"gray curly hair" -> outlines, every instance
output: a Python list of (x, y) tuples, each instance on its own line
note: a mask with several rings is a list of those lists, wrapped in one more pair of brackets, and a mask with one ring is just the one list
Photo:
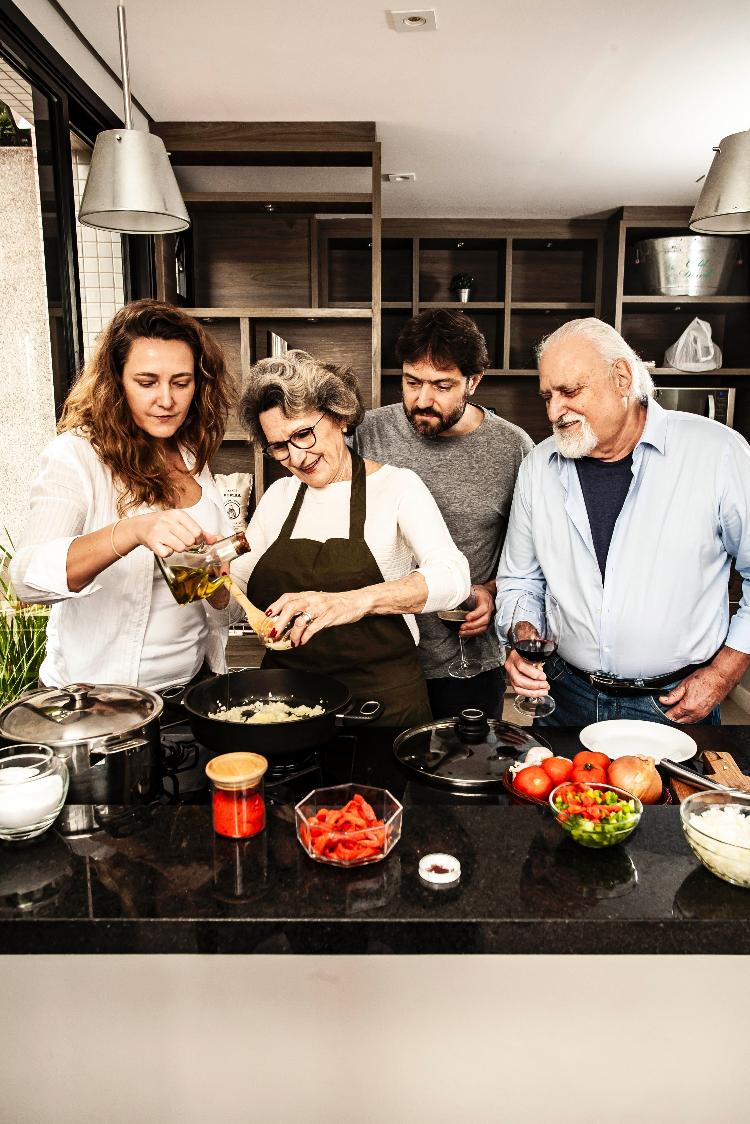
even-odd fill
[(360, 386), (353, 369), (319, 361), (303, 350), (290, 350), (285, 355), (263, 359), (254, 364), (250, 370), (248, 383), (241, 400), (239, 414), (241, 423), (254, 441), (264, 444), (266, 439), (260, 421), (260, 414), (277, 406), (287, 418), (295, 418), (312, 411), (317, 411), (346, 423), (346, 431), (352, 431), (361, 422), (365, 412)]
[(543, 339), (536, 347), (537, 363), (541, 360), (543, 354), (550, 345), (559, 343), (569, 338), (583, 338), (593, 346), (605, 362), (613, 363), (619, 359), (625, 360), (630, 367), (632, 378), (630, 397), (645, 403), (646, 399), (654, 394), (654, 384), (648, 369), (640, 358), (613, 326), (595, 317), (588, 317), (568, 321)]

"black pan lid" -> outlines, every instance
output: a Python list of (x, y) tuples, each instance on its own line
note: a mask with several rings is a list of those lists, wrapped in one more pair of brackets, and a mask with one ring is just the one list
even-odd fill
[(399, 763), (422, 780), (458, 791), (478, 794), (503, 789), (502, 778), (507, 767), (516, 762), (532, 747), (550, 747), (529, 728), (520, 727), (495, 719), (487, 718), (480, 709), (467, 708), (457, 717), (440, 720), (406, 730), (397, 737), (394, 743), (394, 754)]

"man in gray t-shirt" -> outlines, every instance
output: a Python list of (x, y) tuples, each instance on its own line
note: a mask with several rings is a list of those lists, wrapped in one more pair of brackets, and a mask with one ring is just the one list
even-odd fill
[(523, 430), (470, 401), (489, 362), (484, 336), (464, 312), (429, 310), (408, 321), (397, 342), (397, 356), (403, 367), (402, 402), (368, 412), (354, 435), (353, 445), (362, 456), (414, 470), (428, 486), (438, 505), (455, 542), (468, 559), (472, 578), (472, 607), (461, 630), (467, 658), (481, 662), (481, 673), (465, 679), (451, 677), (448, 668), (460, 655), (458, 638), (433, 613), (417, 616), (420, 633), (419, 657), (426, 677), (434, 717), (456, 716), (466, 706), (478, 706), (492, 716), (501, 716), (504, 684), (498, 641), (490, 626), (495, 600), (495, 577), (506, 531), (519, 463), (534, 444)]

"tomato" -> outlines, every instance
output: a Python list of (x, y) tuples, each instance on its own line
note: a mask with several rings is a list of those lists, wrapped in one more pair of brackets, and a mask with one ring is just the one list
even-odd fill
[(604, 753), (597, 751), (584, 750), (577, 753), (573, 758), (573, 766), (576, 768), (587, 765), (593, 765), (601, 769), (606, 770), (611, 763), (611, 759)]
[(597, 783), (608, 783), (606, 770), (590, 762), (576, 768), (574, 763), (574, 767), (570, 778), (572, 781), (586, 784)]
[(554, 785), (560, 784), (570, 779), (573, 768), (572, 760), (565, 758), (557, 757), (548, 758), (543, 761), (541, 766), (544, 770), (552, 779)]
[(516, 774), (513, 781), (513, 786), (515, 790), (524, 795), (544, 800), (549, 794), (555, 785), (551, 777), (540, 766), (528, 766)]

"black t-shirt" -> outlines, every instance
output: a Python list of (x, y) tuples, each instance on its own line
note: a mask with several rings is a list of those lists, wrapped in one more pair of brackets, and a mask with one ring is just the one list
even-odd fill
[(604, 578), (608, 553), (615, 525), (632, 482), (632, 453), (623, 459), (613, 462), (606, 462), (599, 459), (587, 457), (576, 459), (575, 463), (584, 498), (597, 559), (601, 573)]

